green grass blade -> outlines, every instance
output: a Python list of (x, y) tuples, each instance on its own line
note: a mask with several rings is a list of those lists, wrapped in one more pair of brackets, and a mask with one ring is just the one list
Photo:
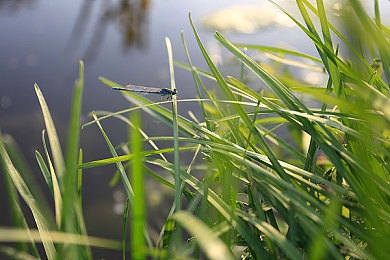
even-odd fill
[(59, 230), (61, 228), (62, 220), (61, 222), (62, 217), (63, 203), (60, 185), (58, 181), (56, 173), (54, 168), (52, 162), (46, 143), (45, 134), (46, 130), (42, 130), (42, 142), (47, 161), (48, 169), (50, 172), (50, 176), (46, 176), (46, 174), (41, 170), (45, 177), (45, 180), (47, 177), (47, 181), (46, 181), (50, 189), (50, 185), (52, 186), (54, 202), (55, 212), (56, 223)]
[(172, 217), (175, 220), (189, 232), (195, 238), (197, 242), (200, 246), (205, 254), (209, 259), (217, 260), (224, 259), (236, 259), (232, 253), (229, 249), (218, 237), (215, 232), (208, 227), (200, 220), (187, 211), (180, 211), (175, 213)]
[[(112, 160), (107, 160), (109, 165), (111, 163), (116, 163), (117, 167), (120, 172), (123, 184), (126, 191), (126, 196), (130, 199), (130, 203), (132, 203), (133, 197), (133, 189), (122, 164), (120, 162), (122, 161), (117, 159), (118, 155), (114, 147), (105, 132), (100, 122), (97, 118), (95, 114), (95, 113), (92, 112), (92, 116), (94, 119), (106, 142), (110, 150), (110, 151), (114, 158), (110, 159)], [(92, 167), (96, 167), (98, 165), (94, 162), (93, 161), (92, 166)], [(83, 168), (87, 168), (85, 167), (80, 167)]]
[[(181, 189), (180, 168), (180, 158), (179, 149), (178, 114), (178, 106), (177, 99), (176, 95), (172, 97), (172, 117), (173, 137), (174, 155), (175, 177), (175, 211), (181, 210)], [(174, 73), (173, 56), (171, 43), (169, 38), (165, 38), (167, 48), (169, 64), (170, 75), (171, 81), (171, 90), (176, 89), (175, 82)], [(181, 235), (178, 229), (178, 241), (181, 241)]]
[(367, 13), (363, 7), (360, 2), (354, 2), (351, 5), (361, 24), (358, 24), (364, 29), (364, 33), (368, 41), (373, 43), (377, 48), (383, 64), (383, 69), (386, 78), (388, 82), (390, 78), (390, 49), (388, 45), (388, 41), (382, 30), (372, 19)]
[[(92, 112), (92, 116), (105, 140), (109, 148), (113, 158), (102, 160), (102, 165), (110, 164), (115, 163), (120, 173), (121, 179), (123, 183), (126, 192), (127, 198), (132, 206), (134, 198), (134, 193), (133, 188), (131, 184), (123, 166), (121, 162), (127, 160), (133, 159), (134, 155), (130, 154), (125, 156), (118, 156), (116, 151), (109, 138), (105, 132), (99, 120), (94, 112)], [(95, 167), (100, 164), (97, 162), (93, 162), (89, 163), (85, 163), (79, 166), (81, 169), (90, 167)], [(144, 237), (149, 246), (151, 246), (151, 240), (146, 230), (144, 230)], [(161, 151), (154, 151), (158, 154)]]
[[(127, 117), (110, 112), (102, 111), (95, 111), (95, 114), (98, 115), (107, 115), (111, 117), (114, 117), (122, 121), (126, 124), (130, 126), (130, 127), (134, 127), (133, 123)], [(155, 142), (155, 141), (150, 138), (149, 137), (147, 133), (141, 129), (137, 129), (141, 132), (140, 133), (142, 136), (153, 149), (157, 151), (160, 150), (160, 149), (156, 143)], [(167, 161), (167, 160), (163, 153), (160, 153), (159, 155), (163, 160)], [(104, 117), (101, 117), (97, 120), (100, 120)]]
[(52, 239), (46, 234), (50, 231), (50, 226), (45, 215), (48, 213), (42, 211), (34, 197), (29, 188), (24, 181), (22, 177), (12, 162), (4, 146), (3, 142), (1, 137), (0, 142), (0, 155), (3, 166), (12, 180), (17, 190), (30, 209), (34, 217), (35, 222), (38, 228), (39, 234), (43, 237), (44, 235), (46, 239), (43, 242), (43, 244), (47, 258), (51, 260), (52, 259), (56, 259), (57, 254)]
[[(77, 168), (77, 173), (77, 205), (75, 208), (75, 212), (77, 221), (76, 226), (77, 224), (77, 233), (83, 236), (83, 237), (87, 237), (88, 236), (87, 231), (86, 224), (84, 220), (83, 210), (82, 203), (82, 175), (83, 177), (82, 169)], [(86, 245), (87, 241), (84, 241), (84, 246), (80, 249), (81, 253), (81, 257), (84, 259), (92, 259), (92, 254), (91, 249), (90, 247)], [(79, 155), (78, 164), (81, 164), (83, 160), (83, 153), (81, 148), (79, 151)]]
[(31, 260), (38, 260), (40, 259), (39, 256), (34, 256), (26, 252), (19, 249), (14, 248), (10, 246), (7, 246), (4, 245), (0, 246), (0, 256), (1, 254), (3, 255), (7, 258), (5, 259), (12, 259)]
[[(174, 212), (178, 212), (182, 207), (181, 203), (182, 197), (181, 195), (182, 191), (180, 173), (180, 156), (179, 143), (178, 112), (178, 108), (177, 95), (172, 97), (172, 120), (173, 136), (174, 158), (174, 165), (175, 193), (174, 208)], [(175, 82), (174, 72), (173, 55), (172, 47), (169, 38), (165, 38), (168, 56), (170, 76), (171, 82), (171, 90), (176, 89)], [(179, 246), (182, 240), (182, 229), (178, 226), (175, 231), (175, 247)]]
[[(208, 194), (207, 198), (208, 200), (218, 212), (220, 212), (223, 216), (230, 224), (233, 227), (239, 232), (248, 245), (253, 251), (256, 256), (266, 257), (269, 253), (264, 251), (261, 245), (262, 243), (259, 238), (254, 235), (247, 223), (240, 218), (233, 212), (232, 213), (232, 208), (221, 199), (220, 196), (210, 189), (208, 189)], [(196, 190), (202, 194), (204, 190), (203, 184), (194, 177), (189, 175), (186, 173), (182, 173), (182, 177), (185, 182), (191, 186)]]
[(84, 86), (84, 66), (82, 61), (80, 61), (80, 66), (79, 79), (76, 81), (73, 93), (73, 97), (72, 101), (70, 123), (68, 133), (68, 141), (66, 157), (66, 173), (64, 177), (64, 182), (63, 193), (64, 203), (63, 218), (67, 218), (69, 222), (64, 219), (65, 225), (65, 230), (69, 231), (73, 231), (74, 225), (69, 223), (73, 223), (74, 219), (73, 208), (76, 203), (77, 195), (77, 167), (79, 159), (80, 126), (81, 113), (82, 101), (82, 94)]
[(36, 94), (38, 98), (40, 104), (44, 119), (52, 153), (53, 158), (54, 162), (55, 171), (59, 180), (61, 186), (63, 181), (63, 176), (65, 173), (65, 164), (64, 159), (59, 140), (55, 126), (50, 113), (49, 109), (42, 93), (38, 85), (34, 84)]
[[(84, 65), (82, 61), (79, 62), (79, 79), (76, 81), (73, 92), (73, 96), (71, 108), (71, 118), (68, 131), (68, 140), (66, 156), (66, 167), (65, 174), (63, 178), (62, 194), (63, 202), (63, 209), (61, 213), (62, 217), (61, 229), (66, 232), (73, 233), (81, 232), (80, 227), (84, 226), (84, 221), (82, 213), (80, 201), (78, 199), (78, 167), (80, 155), (79, 154), (81, 112), (82, 104), (82, 96), (84, 85)], [(64, 248), (63, 254), (64, 256), (72, 259), (78, 257), (89, 250), (80, 246), (68, 246)]]
[[(31, 236), (34, 242), (41, 242), (44, 244), (53, 242), (57, 244), (63, 244), (84, 245), (88, 246), (99, 247), (109, 249), (118, 250), (122, 247), (120, 241), (91, 236), (83, 236), (83, 235), (67, 233), (55, 231), (49, 231), (43, 232), (35, 230), (30, 230), (10, 228), (2, 227), (0, 230), (0, 242), (15, 242), (17, 241), (30, 242), (30, 238), (28, 236), (28, 232), (31, 232)], [(57, 256), (60, 257), (54, 259), (63, 259), (62, 256)]]
[[(199, 46), (206, 61), (209, 67), (215, 76), (218, 83), (223, 90), (225, 94), (229, 100), (236, 101), (236, 98), (230, 89), (220, 73), (208, 55), (201, 41), (193, 24), (191, 18), (190, 21), (196, 38)], [(281, 175), (283, 179), (284, 178), (288, 178), (283, 169), (278, 162), (275, 155), (267, 144), (262, 135), (258, 132), (257, 128), (254, 128), (253, 135), (256, 140), (267, 155), (270, 159), (277, 173)], [(241, 118), (248, 128), (251, 128), (252, 122), (247, 113), (242, 107), (238, 105), (234, 105), (237, 112)], [(271, 80), (272, 84), (278, 83), (276, 80)], [(235, 49), (237, 48), (232, 45), (228, 43), (228, 46), (232, 47)], [(227, 41), (220, 40), (222, 44), (227, 43)], [(217, 38), (222, 40), (218, 33), (217, 34)], [(244, 62), (247, 66), (246, 59), (241, 61)], [(280, 92), (284, 95), (286, 93)], [(267, 72), (265, 75), (269, 75)]]
[[(203, 114), (203, 118), (208, 118), (207, 113), (205, 107), (204, 101), (202, 101), (201, 97), (202, 97), (199, 85), (200, 86), (205, 90), (205, 87), (199, 75), (197, 68), (193, 66), (184, 36), (184, 32), (182, 32), (181, 35), (182, 42), (186, 55), (189, 67), (190, 71), (191, 70), (196, 87), (199, 99), (201, 99), (199, 101), (201, 106), (201, 110)], [(210, 129), (209, 121), (207, 120), (206, 119), (207, 128)], [(177, 63), (176, 63), (177, 65), (179, 64)]]
[(129, 214), (129, 203), (130, 205), (129, 199), (126, 199), (126, 201), (123, 214), (122, 229), (122, 238), (121, 242), (122, 252), (122, 259), (125, 260), (126, 258), (126, 244), (127, 228), (127, 221)]
[[(20, 199), (18, 192), (15, 187), (9, 174), (7, 174), (8, 171), (6, 165), (2, 163), (0, 163), (4, 176), (6, 191), (9, 197), (9, 207), (12, 218), (13, 226), (19, 228), (25, 229), (29, 231), (27, 222), (24, 216)], [(22, 171), (24, 167), (18, 167), (18, 159), (22, 158), (22, 156), (18, 150), (17, 146), (15, 142), (10, 135), (0, 135), (0, 142), (2, 142), (10, 158), (14, 163), (18, 169)], [(30, 248), (32, 253), (35, 257), (39, 257), (38, 249), (34, 243), (30, 233), (27, 233), (28, 237), (31, 238), (31, 243), (27, 244), (20, 242), (16, 245), (20, 251), (28, 252)]]
[(303, 58), (317, 63), (321, 63), (322, 62), (319, 58), (300, 52), (292, 50), (281, 48), (280, 47), (268, 46), (252, 44), (240, 43), (235, 43), (234, 45), (238, 48), (244, 49), (242, 48), (252, 49), (265, 52), (279, 53), (285, 55), (289, 55), (294, 56), (299, 58)]
[(54, 196), (53, 185), (51, 174), (42, 156), (38, 151), (35, 151), (35, 156), (41, 171), (44, 177), (52, 196)]
[(143, 149), (143, 144), (139, 130), (141, 127), (141, 120), (139, 111), (134, 111), (131, 115), (131, 120), (134, 124), (134, 128), (131, 128), (129, 132), (130, 150), (134, 156), (131, 165), (131, 171), (130, 173), (134, 196), (133, 202), (131, 205), (131, 227), (130, 231), (131, 233), (131, 250), (133, 259), (141, 260), (146, 258), (145, 253), (146, 249), (144, 233), (145, 227), (145, 193), (143, 167), (141, 152)]

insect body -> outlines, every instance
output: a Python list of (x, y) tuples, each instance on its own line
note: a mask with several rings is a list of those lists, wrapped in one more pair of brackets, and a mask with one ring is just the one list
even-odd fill
[(150, 87), (135, 85), (127, 85), (124, 87), (114, 87), (111, 89), (115, 90), (119, 90), (128, 91), (141, 94), (157, 94), (162, 96), (163, 97), (167, 96), (167, 100), (168, 99), (172, 98), (172, 96), (177, 94), (177, 90), (176, 89), (172, 90), (167, 88), (158, 88)]

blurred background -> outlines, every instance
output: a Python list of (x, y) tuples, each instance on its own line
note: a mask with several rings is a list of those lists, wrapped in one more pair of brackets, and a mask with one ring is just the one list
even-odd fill
[[(78, 61), (83, 59), (85, 66), (85, 87), (83, 99), (84, 123), (89, 121), (88, 113), (94, 110), (117, 111), (131, 106), (119, 92), (113, 91), (97, 79), (102, 76), (123, 85), (134, 84), (156, 87), (169, 87), (170, 82), (165, 37), (169, 37), (172, 43), (174, 59), (186, 62), (180, 34), (182, 30), (185, 34), (193, 64), (206, 68), (190, 27), (188, 16), (190, 12), (203, 42), (216, 64), (226, 74), (238, 77), (241, 65), (234, 61), (218, 44), (213, 35), (218, 29), (229, 41), (281, 47), (315, 55), (315, 49), (302, 32), (281, 12), (266, 1), (256, 0), (230, 1), (224, 0), (191, 0), (187, 1), (173, 0), (147, 1), (105, 0), (79, 0), (59, 1), (37, 0), (0, 0), (0, 128), (3, 134), (10, 134), (17, 142), (38, 183), (44, 182), (34, 156), (34, 150), (43, 151), (41, 137), (44, 126), (42, 115), (33, 85), (37, 83), (45, 96), (62, 142), (63, 150), (65, 147), (73, 85), (78, 76)], [(84, 209), (89, 235), (120, 239), (121, 233), (121, 215), (125, 198), (121, 184), (110, 188), (109, 183), (115, 171), (115, 167), (101, 167), (84, 171), (83, 189)], [(150, 208), (148, 215), (154, 217), (151, 230), (159, 231), (170, 206), (171, 191), (154, 182), (148, 182), (147, 190)], [(110, 157), (109, 150), (95, 125), (82, 130), (81, 143), (85, 161), (95, 160)], [(196, 92), (191, 73), (180, 68), (175, 68), (175, 77), (180, 99), (195, 98)], [(127, 139), (127, 129), (121, 122), (111, 119), (102, 123), (114, 145), (118, 145)], [(170, 135), (171, 129), (158, 121), (143, 119), (144, 130), (150, 135)], [(11, 225), (5, 192), (1, 174), (0, 179), (0, 225)], [(348, 1), (333, 1), (326, 1), (330, 17), (341, 17), (348, 8)], [(190, 110), (197, 116), (197, 103), (180, 103), (178, 112), (185, 117)], [(316, 75), (298, 75), (320, 86), (325, 78), (320, 72)], [(291, 13), (295, 14), (295, 1), (287, 0), (277, 2)], [(389, 2), (381, 0), (382, 13), (389, 13)], [(251, 53), (262, 62), (268, 58), (258, 53)], [(372, 13), (373, 1), (362, 1)], [(47, 186), (42, 185), (44, 194), (48, 194)], [(348, 31), (348, 19), (344, 25)], [(210, 82), (209, 89), (216, 85)], [(387, 16), (382, 16), (386, 23)]]

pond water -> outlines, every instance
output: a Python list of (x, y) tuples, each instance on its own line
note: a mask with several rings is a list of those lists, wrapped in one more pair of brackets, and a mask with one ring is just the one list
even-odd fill
[[(212, 1), (201, 0), (183, 1), (177, 0), (155, 1), (118, 1), (95, 0), (75, 1), (20, 0), (16, 1), (0, 1), (0, 125), (2, 133), (10, 134), (16, 140), (39, 182), (43, 182), (33, 155), (35, 150), (42, 151), (41, 132), (44, 127), (40, 108), (32, 85), (37, 83), (45, 96), (64, 146), (65, 142), (73, 84), (78, 75), (78, 61), (82, 59), (85, 65), (85, 89), (83, 99), (84, 122), (90, 120), (88, 113), (93, 110), (116, 111), (130, 106), (119, 92), (113, 91), (97, 79), (102, 76), (124, 85), (131, 83), (157, 87), (167, 87), (170, 83), (165, 37), (169, 37), (172, 43), (174, 58), (180, 61), (186, 61), (179, 32), (184, 31), (194, 64), (206, 68), (194, 39), (188, 18), (189, 11), (204, 43), (221, 69), (235, 75), (239, 75), (239, 66), (226, 63), (225, 54), (212, 35), (217, 28), (231, 41), (286, 47), (314, 54), (315, 50), (303, 34), (265, 1), (246, 0), (241, 2), (224, 0)], [(84, 182), (85, 211), (89, 233), (106, 237), (121, 238), (120, 215), (114, 212), (119, 211), (125, 197), (120, 187), (109, 187), (108, 183), (114, 171), (114, 167), (102, 167), (86, 171)], [(96, 127), (88, 127), (82, 131), (82, 145), (85, 161), (109, 157), (110, 153)], [(192, 98), (197, 95), (190, 72), (176, 68), (175, 74), (180, 98)], [(113, 119), (103, 123), (114, 145), (124, 141), (127, 135), (125, 126)], [(169, 134), (169, 128), (154, 120), (144, 120), (145, 131), (152, 135), (157, 130), (163, 134)], [(0, 212), (8, 212), (0, 218), (0, 225), (10, 225), (7, 203), (1, 200)], [(197, 112), (197, 104), (182, 104), (179, 114), (186, 115), (189, 110)], [(294, 1), (278, 1), (289, 10), (294, 11)], [(156, 206), (154, 214), (165, 216), (168, 210)], [(385, 9), (389, 4), (382, 0)], [(152, 194), (156, 199), (162, 194)], [(334, 8), (337, 1), (331, 1)], [(114, 225), (100, 225), (109, 222)]]

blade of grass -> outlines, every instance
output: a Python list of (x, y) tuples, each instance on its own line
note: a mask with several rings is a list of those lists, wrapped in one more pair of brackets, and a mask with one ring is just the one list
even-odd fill
[[(126, 173), (121, 161), (133, 159), (134, 155), (130, 154), (125, 156), (118, 156), (116, 151), (109, 138), (105, 132), (102, 126), (95, 113), (93, 111), (91, 114), (106, 142), (108, 146), (113, 157), (109, 159), (103, 160), (103, 165), (113, 163), (115, 163), (120, 173), (121, 178), (126, 192), (127, 198), (129, 201), (130, 205), (132, 205), (134, 198), (134, 193), (133, 188)], [(143, 233), (147, 243), (151, 248), (152, 243), (146, 229), (145, 229)], [(95, 168), (98, 165), (96, 161), (88, 164)], [(84, 163), (83, 165), (79, 165), (80, 168), (84, 168), (88, 163)], [(160, 151), (155, 152), (159, 153)], [(123, 159), (120, 158), (127, 158)]]
[(361, 25), (365, 30), (365, 34), (367, 35), (367, 39), (375, 44), (380, 55), (386, 79), (389, 81), (390, 77), (390, 49), (388, 45), (388, 41), (382, 32), (381, 27), (375, 24), (371, 17), (369, 17), (367, 13), (359, 2), (352, 2), (351, 6), (359, 19)]
[(53, 158), (54, 162), (55, 171), (59, 179), (60, 187), (62, 187), (63, 183), (63, 176), (65, 173), (65, 164), (63, 155), (56, 129), (49, 110), (47, 104), (41, 91), (38, 85), (34, 84), (36, 94), (38, 98), (40, 104), (44, 119), (52, 153)]
[(118, 250), (121, 248), (120, 242), (116, 240), (100, 238), (99, 237), (87, 236), (76, 234), (67, 233), (55, 231), (49, 231), (41, 232), (37, 230), (32, 229), (28, 231), (23, 229), (8, 228), (2, 227), (0, 230), (0, 242), (11, 242), (22, 241), (31, 242), (28, 236), (28, 232), (31, 232), (32, 237), (33, 241), (37, 242), (41, 242), (44, 244), (54, 242), (58, 244), (67, 244), (84, 245), (104, 248)]
[(63, 193), (63, 199), (64, 207), (62, 212), (63, 228), (66, 231), (72, 233), (76, 231), (75, 225), (74, 227), (75, 215), (74, 207), (78, 205), (77, 198), (77, 187), (78, 171), (77, 166), (79, 162), (79, 153), (80, 131), (80, 124), (82, 101), (82, 95), (84, 84), (84, 66), (82, 61), (79, 62), (79, 78), (75, 84), (71, 108), (71, 119), (68, 131), (68, 142), (66, 156), (66, 172), (63, 179), (64, 180)]
[[(83, 210), (82, 203), (82, 169), (77, 168), (77, 197), (76, 199), (78, 204), (79, 205), (75, 206), (75, 213), (77, 221), (77, 233), (84, 236), (83, 237), (83, 238), (87, 237), (87, 230), (84, 218), (82, 208)], [(93, 259), (92, 256), (91, 248), (89, 246), (85, 246), (81, 248), (81, 257), (84, 259)], [(81, 164), (83, 160), (83, 153), (81, 148), (79, 151), (79, 155), (78, 164)], [(85, 240), (83, 244), (87, 243)]]
[[(109, 148), (111, 153), (114, 157), (106, 160), (106, 161), (110, 162), (107, 164), (116, 163), (117, 168), (120, 172), (123, 184), (126, 191), (126, 194), (129, 199), (131, 204), (133, 200), (133, 189), (127, 176), (123, 166), (120, 162), (122, 161), (118, 159), (118, 155), (114, 147), (105, 132), (97, 117), (93, 111), (91, 114), (95, 121)], [(94, 162), (90, 163), (92, 167), (96, 167), (98, 165)], [(86, 163), (82, 164), (86, 166)], [(128, 158), (128, 156), (124, 156), (122, 157), (127, 157)], [(87, 168), (85, 167), (80, 167), (83, 168)]]
[(126, 258), (126, 244), (127, 226), (127, 220), (129, 215), (129, 211), (130, 203), (129, 198), (127, 198), (126, 201), (124, 208), (122, 224), (122, 238), (121, 242), (122, 252), (122, 259), (125, 260)]
[[(182, 42), (186, 55), (188, 63), (189, 66), (192, 73), (193, 78), (195, 83), (199, 99), (200, 99), (201, 110), (203, 113), (203, 118), (208, 118), (204, 103), (201, 99), (202, 96), (201, 93), (199, 85), (205, 90), (205, 87), (201, 79), (200, 78), (196, 67), (194, 67), (191, 60), (190, 55), (188, 50), (186, 40), (185, 42), (184, 32), (181, 32), (181, 36)], [(207, 120), (206, 119), (207, 128), (210, 129), (209, 121)]]
[(49, 172), (50, 170), (48, 177), (41, 168), (41, 172), (44, 174), (47, 184), (47, 185), (52, 186), (54, 202), (55, 212), (56, 223), (59, 230), (61, 227), (62, 222), (61, 224), (62, 215), (61, 217), (63, 207), (63, 203), (60, 185), (58, 182), (57, 176), (54, 168), (52, 162), (47, 146), (45, 136), (46, 131), (44, 129), (42, 132), (42, 142), (47, 162)]
[[(17, 190), (12, 181), (5, 164), (1, 163), (0, 164), (3, 171), (5, 181), (6, 191), (9, 196), (9, 201), (11, 214), (14, 227), (26, 229), (28, 233), (27, 236), (30, 240), (31, 243), (27, 244), (20, 242), (17, 245), (18, 249), (24, 252), (28, 252), (30, 247), (33, 255), (37, 258), (39, 257), (38, 250), (33, 240), (29, 231), (28, 225), (23, 213), (20, 198)], [(18, 162), (15, 162), (14, 158), (22, 158), (22, 157), (18, 150), (15, 142), (11, 136), (7, 135), (0, 135), (0, 142), (3, 142), (4, 146), (12, 161), (14, 161), (17, 166)], [(25, 167), (17, 167), (20, 169)]]
[(132, 258), (139, 260), (146, 259), (145, 252), (146, 250), (144, 233), (145, 227), (145, 203), (143, 166), (141, 152), (143, 149), (143, 144), (139, 130), (141, 127), (141, 120), (139, 111), (134, 111), (131, 115), (131, 121), (134, 125), (134, 128), (129, 128), (129, 133), (130, 151), (134, 156), (131, 165), (131, 171), (130, 173), (133, 190), (133, 202), (131, 206), (131, 245)]
[[(175, 177), (175, 204), (176, 206), (175, 211), (181, 210), (181, 193), (180, 186), (181, 188), (180, 169), (180, 159), (179, 149), (178, 126), (178, 110), (177, 97), (173, 95), (172, 100), (172, 117), (173, 135), (174, 155)], [(175, 82), (174, 73), (173, 56), (171, 43), (169, 38), (165, 38), (168, 55), (169, 66), (171, 83), (171, 88), (172, 90), (176, 89)], [(178, 234), (178, 238), (181, 242), (181, 234)]]
[[(317, 124), (326, 135), (319, 134), (315, 126), (308, 120), (302, 117), (292, 118), (282, 112), (280, 107), (267, 99), (262, 99), (263, 103), (282, 116), (297, 126), (311, 135), (333, 163), (339, 170), (339, 172), (346, 172), (345, 166), (341, 160), (338, 152), (343, 149), (340, 145), (339, 140), (331, 133), (327, 127), (321, 124)], [(244, 54), (233, 45), (225, 39), (220, 34), (216, 33), (217, 38), (230, 52), (247, 65), (250, 69), (270, 86), (288, 108), (297, 111), (304, 111), (305, 113), (312, 114), (312, 113), (298, 98), (293, 95), (293, 93), (271, 75), (262, 68), (248, 56)], [(270, 159), (279, 172), (280, 165), (278, 165), (276, 157), (273, 155)], [(248, 115), (244, 114), (240, 115), (243, 118)], [(267, 148), (266, 153), (268, 155), (269, 148)], [(335, 151), (336, 146), (339, 150), (339, 151)], [(300, 124), (297, 124), (296, 120), (298, 120)]]
[[(57, 256), (56, 250), (53, 242), (51, 238), (46, 234), (50, 231), (50, 227), (44, 212), (43, 213), (38, 204), (35, 200), (33, 195), (26, 184), (18, 171), (13, 164), (4, 146), (4, 145), (1, 137), (0, 141), (0, 155), (2, 162), (3, 166), (12, 180), (16, 188), (20, 195), (24, 200), (30, 209), (34, 217), (35, 222), (38, 228), (39, 233), (41, 237), (47, 258), (50, 260), (55, 260)], [(47, 239), (43, 240), (43, 238), (44, 237)], [(27, 237), (28, 241), (29, 241), (28, 235)], [(1, 132), (0, 135), (2, 137)]]
[[(175, 189), (175, 193), (174, 206), (175, 204), (174, 212), (180, 211), (182, 207), (181, 202), (182, 197), (181, 192), (180, 163), (179, 143), (178, 120), (178, 110), (177, 95), (172, 97), (172, 119), (173, 135), (174, 157), (174, 169)], [(165, 41), (167, 49), (169, 66), (171, 86), (172, 90), (176, 89), (174, 73), (173, 56), (172, 46), (170, 40), (166, 36)], [(182, 229), (179, 227), (177, 227), (174, 237), (175, 247), (177, 248), (181, 243), (183, 234), (182, 233)]]
[[(79, 78), (76, 82), (73, 91), (73, 95), (71, 109), (71, 117), (68, 132), (68, 141), (66, 155), (66, 165), (65, 174), (63, 177), (62, 195), (63, 201), (63, 209), (61, 213), (62, 217), (61, 230), (70, 233), (76, 233), (80, 231), (80, 227), (84, 227), (84, 220), (81, 208), (81, 201), (78, 200), (78, 166), (80, 157), (79, 153), (81, 112), (82, 106), (82, 96), (84, 85), (84, 65), (81, 60), (79, 63)], [(83, 246), (76, 245), (74, 246), (65, 246), (62, 253), (65, 258), (74, 259), (89, 251)]]
[[(208, 55), (201, 41), (194, 25), (190, 15), (190, 22), (195, 36), (199, 46), (206, 61), (210, 69), (213, 73), (219, 85), (223, 90), (225, 94), (229, 100), (236, 101), (236, 98), (228, 86), (220, 73)], [(282, 178), (288, 178), (284, 171), (284, 169), (280, 166), (276, 157), (264, 139), (258, 131), (257, 128), (254, 128), (253, 135), (256, 139), (256, 140), (264, 151), (264, 152), (270, 159), (277, 173), (281, 175)], [(241, 106), (233, 104), (237, 112), (249, 129), (251, 125), (251, 120), (244, 109)], [(221, 41), (223, 45), (225, 41)], [(218, 39), (219, 34), (217, 34)]]
[[(224, 217), (242, 236), (247, 242), (250, 247), (253, 248), (253, 252), (257, 255), (266, 256), (268, 253), (262, 247), (258, 246), (261, 242), (259, 238), (253, 235), (250, 229), (242, 219), (238, 218), (232, 211), (232, 207), (224, 202), (216, 193), (209, 189), (208, 191), (212, 193), (212, 196), (207, 196), (208, 201), (221, 213)], [(194, 177), (182, 171), (180, 175), (182, 180), (188, 184), (204, 196), (205, 189), (203, 185), (208, 185), (199, 181)], [(173, 165), (169, 163), (157, 159), (155, 160), (151, 159), (147, 162), (158, 165), (173, 172)]]
[(173, 214), (173, 219), (175, 220), (182, 226), (192, 235), (193, 235), (197, 242), (203, 250), (208, 258), (209, 259), (219, 260), (220, 259), (236, 259), (232, 253), (229, 249), (218, 237), (215, 232), (214, 232), (201, 221), (195, 217), (191, 213), (184, 211), (180, 211)]

